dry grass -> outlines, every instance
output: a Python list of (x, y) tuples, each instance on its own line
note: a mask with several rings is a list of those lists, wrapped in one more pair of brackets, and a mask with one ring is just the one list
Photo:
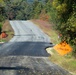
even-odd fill
[(68, 54), (64, 56), (59, 55), (56, 51), (52, 49), (52, 51), (54, 54), (50, 57), (49, 58), (51, 61), (60, 66), (71, 72), (73, 73), (71, 74), (75, 73), (73, 74), (76, 75), (76, 59), (74, 58), (69, 54)]

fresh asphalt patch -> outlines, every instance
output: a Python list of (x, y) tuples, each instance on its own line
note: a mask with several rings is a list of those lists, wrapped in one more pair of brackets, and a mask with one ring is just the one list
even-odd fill
[[(7, 43), (1, 46), (0, 51), (0, 56), (6, 56), (13, 55), (17, 56), (21, 55), (26, 56), (38, 56), (42, 57), (40, 56), (48, 57), (49, 55), (46, 51), (46, 47), (51, 46), (49, 47), (54, 46), (52, 44), (44, 42), (13, 42), (15, 43), (10, 44), (12, 43)], [(5, 45), (9, 45), (7, 46), (5, 48)]]

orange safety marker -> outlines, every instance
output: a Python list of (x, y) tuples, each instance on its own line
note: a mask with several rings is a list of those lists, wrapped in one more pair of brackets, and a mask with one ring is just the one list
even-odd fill
[(53, 47), (59, 54), (63, 56), (64, 55), (72, 51), (72, 49), (70, 45), (65, 42), (67, 41), (65, 41), (61, 42), (61, 43), (56, 45)]

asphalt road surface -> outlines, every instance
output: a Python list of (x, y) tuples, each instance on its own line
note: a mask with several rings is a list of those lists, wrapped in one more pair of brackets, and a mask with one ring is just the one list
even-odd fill
[(16, 21), (10, 21), (10, 23), (12, 27), (14, 30), (15, 34), (13, 38), (7, 43), (4, 44), (0, 46), (0, 75), (72, 75), (69, 72), (58, 66), (51, 62), (48, 58), (49, 54), (46, 52), (45, 48), (49, 46), (51, 47), (54, 45), (50, 44), (50, 38), (40, 29), (33, 23), (30, 21), (18, 21), (14, 20)]

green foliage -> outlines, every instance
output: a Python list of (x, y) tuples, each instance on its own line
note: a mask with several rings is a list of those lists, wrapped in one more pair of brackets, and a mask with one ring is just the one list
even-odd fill
[(0, 22), (0, 34), (2, 30), (2, 24)]
[(51, 10), (51, 5), (52, 7), (51, 2), (50, 0), (47, 0), (47, 2), (45, 6), (46, 13), (49, 13)]
[[(27, 11), (29, 10), (28, 6), (30, 5), (25, 1), (27, 0), (23, 1), (25, 0), (14, 0), (12, 1), (6, 1), (6, 5), (5, 10), (7, 20), (8, 19), (15, 19), (22, 20), (20, 19), (25, 20), (26, 20), (28, 15), (30, 12)], [(28, 8), (28, 9), (27, 9), (27, 8)]]
[(43, 9), (45, 2), (45, 0), (41, 1), (43, 0), (34, 0), (33, 3), (28, 3), (27, 0), (12, 0), (14, 1), (10, 0), (3, 0), (5, 1), (2, 0), (1, 1), (5, 2), (4, 11), (5, 9), (4, 14), (4, 15), (7, 19), (11, 20), (16, 19), (20, 19), (25, 20), (33, 18), (38, 18), (40, 13), (41, 13), (42, 8)]
[[(33, 4), (32, 5), (31, 17), (32, 18), (38, 18), (38, 15), (36, 14), (39, 14), (39, 10), (40, 8), (37, 7), (39, 3), (38, 0), (37, 1), (35, 0)], [(41, 11), (42, 10), (40, 10), (40, 11)]]
[(5, 4), (3, 0), (0, 0), (0, 21), (1, 23), (4, 19), (4, 8)]
[(42, 3), (38, 3), (38, 4), (35, 8), (34, 13), (35, 11), (34, 18), (39, 18), (39, 14), (41, 13), (42, 7), (43, 9)]
[(0, 6), (5, 6), (4, 0), (0, 0)]
[(4, 21), (5, 19), (6, 18), (2, 15), (0, 15), (0, 22)]

